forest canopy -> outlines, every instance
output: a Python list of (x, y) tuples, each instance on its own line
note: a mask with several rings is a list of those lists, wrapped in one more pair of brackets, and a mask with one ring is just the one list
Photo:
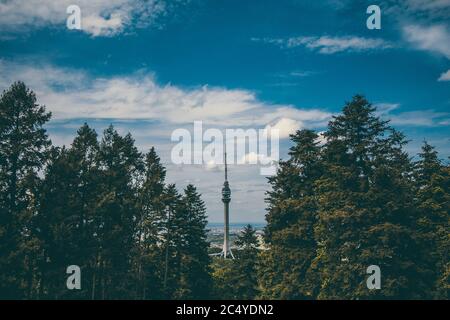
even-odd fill
[[(222, 261), (209, 255), (206, 206), (195, 186), (189, 185), (181, 192), (173, 185), (166, 182), (166, 171), (154, 147), (144, 154), (137, 149), (131, 134), (120, 135), (111, 124), (100, 136), (87, 123), (80, 127), (71, 145), (61, 147), (53, 146), (44, 127), (51, 117), (44, 106), (38, 104), (35, 94), (21, 82), (16, 82), (0, 96), (0, 299), (350, 299), (448, 299), (450, 275), (449, 247), (450, 169), (448, 162), (442, 161), (434, 147), (424, 142), (421, 152), (415, 160), (405, 151), (406, 137), (376, 115), (376, 110), (362, 95), (357, 95), (330, 121), (322, 139), (314, 130), (300, 130), (291, 136), (291, 146), (288, 159), (280, 161), (277, 174), (268, 180), (266, 227), (264, 231), (264, 251), (260, 248), (252, 225), (246, 227), (236, 241), (236, 259)], [(82, 285), (80, 290), (68, 290), (66, 268), (73, 263), (81, 267)], [(380, 290), (368, 290), (366, 268), (371, 265), (380, 266), (382, 282)]]

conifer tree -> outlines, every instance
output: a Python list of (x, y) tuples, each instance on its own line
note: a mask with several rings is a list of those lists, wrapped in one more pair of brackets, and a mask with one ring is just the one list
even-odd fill
[(83, 267), (83, 272), (86, 261), (82, 261), (81, 251), (86, 247), (82, 245), (88, 245), (87, 236), (80, 233), (84, 226), (85, 222), (81, 220), (83, 213), (80, 203), (78, 174), (69, 158), (69, 151), (64, 147), (54, 149), (50, 158), (40, 190), (41, 203), (39, 209), (39, 213), (35, 219), (42, 248), (43, 261), (41, 265), (41, 274), (42, 298), (53, 299), (62, 299), (72, 297), (82, 298), (84, 292), (71, 292), (67, 290), (65, 283), (66, 277), (65, 273), (67, 266), (76, 264)]
[(170, 184), (166, 187), (165, 194), (165, 218), (164, 222), (165, 226), (162, 235), (162, 247), (164, 251), (164, 259), (161, 265), (163, 269), (162, 273), (163, 277), (162, 290), (163, 288), (164, 298), (169, 299), (174, 298), (178, 287), (180, 284), (181, 258), (181, 248), (185, 242), (184, 235), (178, 231), (181, 229), (185, 219), (185, 211), (181, 209), (181, 197), (174, 184)]
[[(97, 261), (99, 276), (98, 282), (100, 287), (99, 298), (104, 299), (126, 298), (132, 288), (132, 273), (131, 255), (135, 245), (136, 223), (138, 215), (137, 209), (137, 186), (138, 178), (143, 169), (142, 156), (135, 146), (131, 135), (120, 136), (112, 125), (104, 132), (99, 151), (99, 166), (102, 171), (99, 187), (100, 195), (95, 209), (97, 218), (96, 222), (100, 248)], [(123, 279), (120, 284), (114, 283), (115, 279)]]
[[(410, 182), (407, 177), (411, 166), (407, 156), (401, 149), (405, 143), (403, 136), (374, 115), (375, 109), (363, 96), (356, 96), (343, 108), (343, 113), (332, 120), (325, 135), (327, 139), (324, 152), (325, 166), (324, 174), (316, 183), (316, 192), (318, 199), (318, 222), (315, 228), (315, 235), (318, 245), (318, 252), (314, 263), (320, 271), (321, 286), (318, 298), (326, 299), (389, 298), (420, 298), (426, 291), (426, 270), (422, 269), (424, 257), (420, 255), (413, 227), (415, 213)], [(382, 269), (383, 283), (383, 290), (368, 290), (366, 283), (366, 270), (369, 265), (377, 265)]]
[(196, 189), (193, 185), (190, 184), (185, 188), (182, 200), (182, 206), (180, 209), (185, 211), (185, 218), (178, 231), (184, 235), (185, 241), (184, 246), (180, 248), (182, 249), (181, 281), (181, 285), (178, 290), (178, 297), (185, 299), (205, 299), (209, 297), (212, 285), (209, 267), (211, 260), (208, 254), (209, 243), (207, 239), (206, 227), (207, 223), (206, 210), (205, 205)]
[(420, 159), (416, 164), (416, 170), (415, 172), (417, 192), (417, 206), (420, 212), (417, 221), (417, 228), (420, 232), (420, 239), (422, 242), (423, 250), (429, 254), (429, 263), (433, 264), (432, 268), (434, 284), (431, 298), (448, 299), (450, 290), (449, 278), (450, 260), (450, 240), (449, 236), (450, 224), (450, 182), (449, 167), (444, 166), (438, 158), (438, 153), (432, 146), (425, 142), (419, 155)]
[(179, 195), (175, 185), (171, 184), (166, 187), (165, 196), (165, 226), (162, 236), (162, 247), (164, 250), (164, 259), (162, 264), (164, 268), (163, 275), (163, 282), (162, 286), (165, 294), (164, 298), (181, 299), (204, 299), (208, 297), (211, 291), (210, 260), (208, 253), (209, 244), (206, 239), (206, 211), (205, 206), (195, 187), (191, 185), (186, 186), (183, 196)]
[(240, 299), (239, 293), (237, 289), (237, 283), (239, 276), (236, 266), (236, 261), (231, 259), (223, 259), (218, 257), (214, 257), (211, 266), (212, 270), (212, 274), (214, 287), (213, 296), (215, 299), (228, 300), (233, 300)]
[(268, 222), (265, 232), (265, 241), (269, 246), (270, 250), (262, 254), (261, 273), (262, 297), (267, 298), (290, 299), (301, 299), (314, 297), (314, 283), (310, 269), (316, 253), (316, 243), (314, 237), (314, 224), (316, 220), (316, 200), (314, 192), (314, 184), (321, 174), (320, 148), (317, 141), (319, 135), (309, 130), (302, 130), (290, 137), (295, 144), (289, 151), (290, 159), (282, 163), (276, 176), (269, 178), (272, 189), (268, 194), (268, 213), (266, 217)]
[(69, 151), (69, 160), (78, 180), (77, 184), (73, 190), (76, 192), (76, 212), (74, 213), (76, 224), (76, 236), (74, 240), (79, 249), (72, 252), (72, 263), (76, 263), (80, 266), (83, 273), (83, 282), (81, 296), (86, 299), (94, 299), (96, 295), (95, 289), (97, 273), (97, 256), (100, 249), (98, 234), (98, 218), (96, 214), (95, 209), (101, 188), (99, 188), (102, 175), (99, 165), (99, 151), (100, 147), (98, 142), (97, 133), (85, 123), (78, 131)]
[[(411, 160), (403, 148), (406, 143), (404, 136), (375, 115), (375, 109), (363, 96), (356, 96), (344, 108), (342, 114), (334, 117), (324, 135), (326, 142), (322, 147), (318, 146), (313, 133), (300, 132), (294, 137), (289, 159), (281, 164), (277, 175), (268, 179), (272, 186), (268, 199), (267, 227), (265, 237), (269, 250), (262, 254), (260, 284), (262, 289), (261, 298), (369, 299), (374, 298), (432, 298), (433, 270), (437, 270), (430, 261), (429, 244), (424, 241), (423, 230), (418, 223), (423, 215), (415, 204), (415, 191)], [(382, 274), (382, 290), (368, 290), (366, 268), (372, 264), (380, 266)], [(441, 281), (447, 277), (447, 266), (441, 262)], [(436, 188), (441, 199), (439, 208), (445, 207), (441, 190), (446, 188)], [(447, 261), (447, 253), (441, 252), (435, 255)], [(432, 171), (437, 166), (429, 164), (424, 172)], [(439, 216), (449, 218), (444, 208)], [(446, 227), (442, 219), (438, 225)], [(428, 180), (420, 177), (416, 181)]]
[(166, 170), (162, 165), (154, 147), (152, 147), (146, 156), (145, 163), (145, 169), (143, 183), (139, 192), (139, 207), (140, 209), (137, 230), (137, 240), (138, 246), (137, 253), (137, 281), (138, 299), (154, 299), (163, 297), (162, 287), (163, 285), (163, 273), (160, 267), (164, 261), (164, 257), (161, 245), (161, 238), (166, 226), (165, 187), (165, 182)]
[(3, 92), (0, 98), (0, 236), (0, 297), (9, 298), (32, 298), (36, 296), (35, 288), (37, 280), (34, 276), (36, 272), (36, 257), (40, 254), (39, 244), (34, 234), (31, 221), (36, 212), (38, 201), (36, 197), (36, 189), (39, 182), (38, 173), (44, 166), (51, 143), (43, 126), (50, 119), (51, 114), (46, 112), (45, 107), (38, 104), (35, 94), (22, 82), (14, 82), (9, 89)]
[(244, 227), (244, 228), (241, 234), (237, 238), (235, 242), (237, 248), (235, 265), (237, 270), (238, 277), (236, 283), (237, 287), (235, 288), (240, 299), (251, 300), (256, 298), (258, 291), (258, 276), (257, 271), (258, 263), (258, 249), (259, 245), (257, 236), (256, 235), (256, 230), (249, 224)]

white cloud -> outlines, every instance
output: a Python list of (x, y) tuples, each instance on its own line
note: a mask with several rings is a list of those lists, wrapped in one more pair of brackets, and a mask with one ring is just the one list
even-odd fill
[(383, 115), (388, 114), (393, 111), (399, 108), (400, 105), (397, 103), (378, 103), (374, 105), (376, 108), (376, 112), (378, 116), (382, 116)]
[[(274, 129), (279, 131), (279, 138), (282, 139), (289, 138), (289, 135), (294, 133), (304, 127), (303, 123), (300, 121), (288, 118), (281, 118), (270, 126), (271, 129)], [(268, 126), (266, 126), (266, 129), (268, 129)]]
[(450, 7), (450, 0), (408, 0), (406, 1), (405, 1), (410, 8), (414, 10), (430, 10), (439, 9), (439, 10)]
[(449, 120), (450, 114), (445, 112), (437, 112), (433, 110), (422, 110), (418, 111), (403, 112), (395, 115), (390, 115), (391, 124), (401, 126), (421, 126), (425, 127), (438, 126), (445, 126)]
[[(445, 24), (439, 24), (428, 26), (418, 25), (407, 25), (403, 27), (403, 37), (417, 49), (427, 51), (444, 56), (448, 59), (450, 59), (450, 31)], [(450, 69), (439, 76), (438, 81), (450, 81)], [(440, 6), (445, 7), (450, 9), (450, 0), (448, 1), (437, 1), (434, 8), (440, 8)], [(423, 2), (418, 0), (418, 4)]]
[(450, 59), (450, 33), (444, 25), (437, 25), (426, 27), (427, 26), (412, 25), (408, 25), (403, 27), (403, 33), (406, 40), (413, 44), (413, 45), (419, 49), (429, 51), (440, 54)]
[(450, 69), (446, 71), (447, 72), (442, 73), (438, 79), (438, 81), (450, 81)]
[(167, 6), (165, 0), (80, 0), (76, 1), (70, 0), (13, 0), (0, 2), (0, 29), (2, 33), (6, 32), (10, 32), (14, 33), (47, 26), (59, 26), (65, 28), (68, 15), (66, 10), (69, 5), (75, 4), (79, 6), (81, 10), (81, 23), (83, 31), (93, 36), (112, 36), (124, 31), (131, 23), (143, 26), (155, 23), (156, 19), (165, 14), (167, 10)]
[(110, 17), (106, 19), (102, 17), (97, 15), (93, 15), (83, 18), (82, 30), (90, 34), (95, 37), (96, 36), (111, 36), (121, 31), (123, 27), (124, 23), (123, 17), (118, 13), (113, 13)]
[(437, 126), (445, 126), (450, 118), (450, 113), (444, 112), (439, 112), (431, 109), (427, 110), (410, 111), (402, 112), (397, 112), (400, 108), (400, 104), (396, 103), (379, 103), (374, 105), (377, 109), (376, 111), (377, 115), (387, 120), (390, 120), (390, 124), (398, 126), (420, 126), (424, 127)]
[(450, 0), (394, 0), (396, 1), (390, 0), (385, 7), (389, 9), (394, 8), (395, 12), (401, 15), (408, 14), (414, 17), (419, 17), (428, 19), (439, 18), (445, 18), (450, 16)]
[(255, 152), (251, 152), (244, 155), (240, 162), (246, 164), (250, 164), (255, 163), (253, 164), (262, 163), (271, 163), (279, 161), (279, 159), (263, 154), (260, 154)]
[(263, 42), (277, 45), (283, 48), (293, 48), (301, 46), (305, 47), (311, 50), (315, 50), (322, 54), (332, 54), (340, 52), (356, 52), (372, 50), (380, 50), (394, 47), (392, 46), (394, 45), (382, 39), (374, 38), (366, 38), (354, 36), (344, 36), (340, 37), (322, 36), (320, 37), (311, 36), (307, 37), (293, 37), (286, 39), (279, 39), (265, 38), (263, 39), (253, 38), (252, 41), (261, 41)]
[[(323, 128), (331, 118), (332, 113), (317, 108), (301, 109), (295, 106), (272, 104), (259, 100), (253, 92), (247, 90), (205, 86), (190, 88), (183, 88), (169, 84), (165, 85), (158, 84), (153, 75), (144, 71), (128, 76), (117, 76), (109, 78), (93, 78), (87, 73), (71, 69), (59, 68), (51, 65), (37, 66), (24, 63), (21, 64), (0, 59), (0, 90), (8, 88), (12, 82), (19, 80), (24, 81), (37, 95), (39, 103), (45, 104), (55, 120), (82, 119), (137, 120), (152, 120), (175, 127), (190, 125), (195, 121), (200, 120), (206, 125), (222, 128), (263, 128), (269, 125), (280, 130), (280, 138), (286, 138), (297, 130), (303, 128)], [(376, 104), (378, 114), (388, 119), (392, 119), (392, 124), (399, 125), (427, 126), (444, 124), (450, 117), (449, 113), (428, 110), (409, 112), (398, 112), (399, 104), (391, 103)]]
[(260, 101), (253, 92), (246, 90), (204, 86), (192, 88), (183, 88), (172, 85), (159, 85), (151, 73), (140, 72), (133, 75), (107, 78), (92, 78), (86, 73), (70, 69), (59, 68), (49, 65), (40, 67), (0, 60), (0, 88), (6, 89), (13, 81), (22, 80), (33, 90), (37, 93), (40, 102), (46, 105), (53, 114), (53, 118), (58, 120), (79, 118), (86, 119), (131, 119), (160, 120), (164, 122), (175, 124), (187, 124), (200, 119), (206, 124), (219, 126), (242, 127), (263, 127), (270, 123), (274, 123), (281, 120), (280, 125), (285, 124), (291, 126), (304, 123), (310, 126), (316, 126), (324, 123), (331, 117), (331, 113), (317, 109), (300, 109), (290, 105), (278, 105), (270, 104)]

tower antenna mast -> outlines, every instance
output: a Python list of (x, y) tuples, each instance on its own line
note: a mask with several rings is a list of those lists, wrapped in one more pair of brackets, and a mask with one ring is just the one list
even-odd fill
[(224, 153), (225, 175), (225, 179), (224, 184), (222, 190), (222, 200), (224, 204), (224, 240), (223, 249), (221, 255), (225, 259), (229, 257), (234, 258), (233, 254), (231, 251), (229, 237), (229, 204), (231, 200), (231, 191), (229, 186), (228, 177), (227, 161), (226, 142), (225, 143)]
[(225, 181), (228, 181), (227, 176), (227, 155), (226, 146), (226, 142), (225, 145), (224, 159), (225, 169)]

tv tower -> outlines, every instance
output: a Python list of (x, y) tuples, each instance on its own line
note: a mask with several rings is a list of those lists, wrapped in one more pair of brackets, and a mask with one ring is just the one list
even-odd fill
[(224, 240), (223, 249), (220, 256), (226, 259), (230, 257), (234, 259), (230, 246), (229, 235), (229, 204), (231, 200), (231, 191), (229, 185), (227, 173), (227, 161), (226, 144), (225, 146), (224, 162), (225, 164), (225, 179), (224, 184), (222, 190), (222, 200), (224, 204)]

